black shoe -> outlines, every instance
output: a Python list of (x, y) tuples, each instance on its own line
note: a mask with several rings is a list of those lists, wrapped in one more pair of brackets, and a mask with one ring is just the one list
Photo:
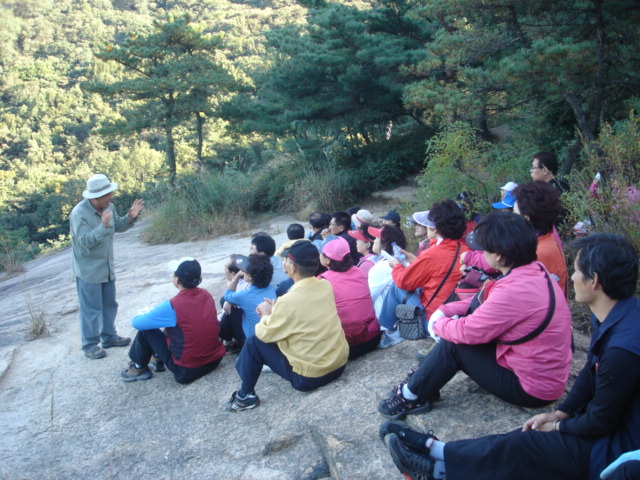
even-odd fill
[(407, 447), (399, 438), (396, 434), (390, 433), (385, 438), (385, 443), (388, 448), (394, 462), (396, 466), (405, 477), (409, 480), (434, 480), (433, 474), (434, 468), (434, 463), (429, 454), (419, 453)]
[(166, 367), (163, 361), (158, 357), (154, 355), (152, 358), (150, 364), (149, 362), (149, 367), (152, 371), (157, 373), (166, 371)]
[(240, 352), (242, 350), (243, 344), (236, 342), (231, 342), (225, 345), (226, 355), (236, 354)]
[(398, 394), (401, 392), (402, 388), (408, 381), (410, 377), (414, 374), (416, 370), (412, 368), (411, 368), (409, 372), (405, 378), (398, 384), (396, 385), (389, 391), (388, 396), (392, 396), (393, 395)]
[(383, 441), (388, 434), (392, 433), (396, 434), (401, 441), (407, 446), (421, 453), (429, 454), (429, 449), (426, 445), (429, 439), (437, 440), (432, 431), (428, 431), (427, 433), (421, 433), (413, 430), (403, 423), (385, 420), (380, 427), (380, 436)]
[(103, 349), (115, 347), (123, 347), (127, 346), (131, 343), (131, 339), (127, 337), (122, 337), (118, 335), (116, 335), (113, 339), (107, 342), (102, 342), (101, 346), (102, 346)]
[(232, 395), (230, 400), (225, 406), (227, 410), (232, 411), (240, 411), (245, 410), (252, 409), (260, 405), (260, 400), (258, 396), (254, 394), (248, 394), (244, 397), (240, 396), (238, 391), (235, 391)]
[(412, 400), (408, 400), (404, 398), (401, 391), (399, 391), (387, 399), (380, 402), (378, 406), (378, 411), (384, 416), (396, 420), (401, 419), (408, 414), (421, 414), (429, 412), (432, 408), (432, 404), (430, 401)]

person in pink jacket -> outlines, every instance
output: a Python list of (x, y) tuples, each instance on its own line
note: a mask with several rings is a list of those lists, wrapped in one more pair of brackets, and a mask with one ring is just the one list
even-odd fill
[(353, 359), (377, 348), (381, 333), (376, 317), (367, 279), (363, 271), (353, 265), (350, 254), (349, 244), (344, 238), (340, 237), (327, 241), (323, 246), (320, 261), (328, 270), (317, 277), (326, 279), (332, 286), (336, 303), (337, 312), (341, 322), (350, 350), (348, 359)]
[(432, 408), (432, 403), (439, 395), (439, 391), (459, 370), (463, 371), (483, 388), (507, 402), (526, 407), (539, 408), (557, 399), (562, 395), (569, 373), (572, 356), (571, 345), (571, 315), (563, 292), (542, 264), (536, 261), (537, 236), (530, 222), (523, 217), (509, 213), (493, 212), (481, 221), (474, 231), (476, 240), (484, 249), (487, 262), (503, 274), (485, 293), (484, 301), (473, 311), (469, 312), (472, 299), (442, 305), (429, 319), (429, 332), (438, 342), (418, 368), (396, 391), (391, 397), (380, 402), (378, 411), (388, 418), (400, 419), (407, 414), (426, 413)]

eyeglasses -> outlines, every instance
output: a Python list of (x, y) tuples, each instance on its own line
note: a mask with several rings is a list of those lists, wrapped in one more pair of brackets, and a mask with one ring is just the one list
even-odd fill
[(547, 167), (541, 166), (533, 166), (532, 165), (531, 170), (540, 169), (544, 170)]

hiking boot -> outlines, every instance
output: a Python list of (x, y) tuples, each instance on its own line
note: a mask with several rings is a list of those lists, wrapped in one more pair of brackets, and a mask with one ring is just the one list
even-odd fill
[(106, 342), (102, 342), (101, 346), (104, 349), (115, 347), (123, 347), (127, 346), (131, 343), (131, 339), (127, 337), (122, 337), (118, 335), (114, 336), (110, 341)]
[(147, 380), (151, 378), (153, 375), (152, 371), (146, 366), (141, 368), (137, 368), (134, 363), (135, 362), (130, 362), (129, 367), (122, 371), (120, 375), (123, 381), (128, 382)]
[(84, 354), (87, 358), (92, 359), (98, 359), (106, 357), (106, 353), (103, 349), (96, 345), (95, 345), (88, 349), (89, 350), (84, 351)]
[(231, 342), (225, 345), (225, 347), (226, 355), (230, 355), (239, 353), (242, 349), (242, 344), (241, 344), (237, 342)]
[(260, 400), (258, 396), (254, 394), (248, 394), (244, 397), (240, 396), (238, 391), (235, 391), (232, 395), (230, 401), (224, 407), (229, 411), (240, 411), (245, 410), (252, 409), (260, 405)]
[(385, 443), (389, 451), (396, 466), (405, 477), (409, 480), (433, 480), (434, 462), (428, 454), (423, 453), (419, 453), (407, 447), (396, 434), (391, 433), (385, 436)]
[(163, 361), (158, 357), (154, 355), (151, 359), (151, 362), (149, 363), (149, 367), (152, 371), (157, 373), (166, 371), (166, 367)]
[(378, 411), (384, 416), (391, 419), (398, 420), (403, 418), (408, 414), (421, 414), (429, 412), (432, 408), (432, 403), (429, 401), (421, 401), (420, 399), (412, 400), (405, 399), (401, 391), (380, 402), (378, 406)]
[(378, 347), (382, 349), (390, 347), (402, 342), (405, 339), (400, 336), (398, 329), (392, 332), (388, 330), (384, 331)]
[(383, 441), (388, 434), (393, 433), (407, 446), (418, 452), (428, 454), (430, 449), (426, 446), (429, 439), (437, 440), (437, 436), (436, 438), (431, 430), (426, 433), (421, 433), (413, 430), (403, 423), (385, 420), (381, 425), (379, 432), (380, 436)]

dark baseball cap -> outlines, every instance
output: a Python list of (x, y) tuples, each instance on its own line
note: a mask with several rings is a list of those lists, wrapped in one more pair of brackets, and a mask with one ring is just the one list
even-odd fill
[(168, 267), (170, 271), (173, 270), (175, 275), (183, 286), (188, 286), (192, 285), (197, 286), (201, 280), (201, 267), (198, 261), (192, 258), (184, 257), (184, 258), (170, 262)]
[(398, 224), (399, 224), (401, 220), (401, 215), (394, 211), (390, 211), (385, 215), (381, 217), (381, 218), (385, 220), (390, 220)]
[(296, 264), (311, 267), (319, 265), (319, 252), (315, 245), (308, 241), (304, 240), (301, 240), (296, 242), (283, 252), (283, 257), (287, 257)]

